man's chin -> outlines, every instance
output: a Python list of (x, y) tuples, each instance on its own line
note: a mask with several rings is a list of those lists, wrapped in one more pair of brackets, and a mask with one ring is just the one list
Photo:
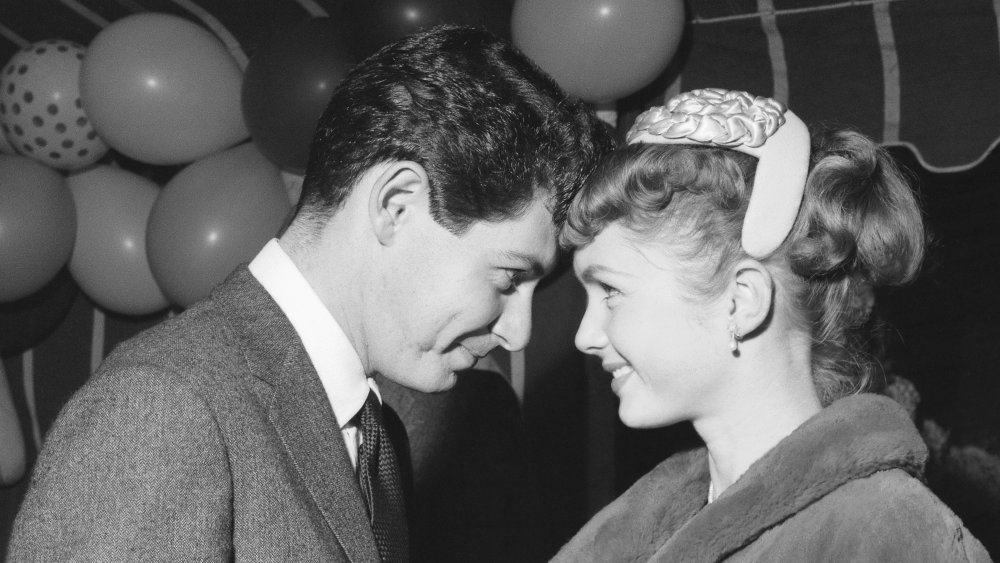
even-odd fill
[(457, 380), (458, 376), (456, 372), (449, 372), (447, 376), (443, 380), (442, 384), (436, 389), (428, 392), (434, 393), (438, 393), (445, 392), (453, 388), (457, 384)]
[(453, 388), (457, 382), (457, 373), (454, 371), (448, 371), (435, 377), (424, 380), (412, 382), (408, 387), (412, 389), (426, 393), (443, 393)]

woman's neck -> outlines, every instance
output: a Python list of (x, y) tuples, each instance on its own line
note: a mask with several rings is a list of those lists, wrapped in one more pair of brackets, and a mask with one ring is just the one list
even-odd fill
[(709, 454), (709, 467), (715, 496), (719, 495), (739, 478), (754, 463), (807, 420), (820, 411), (822, 407), (806, 367), (805, 373), (800, 375), (777, 375), (753, 377), (748, 373), (733, 375), (742, 384), (735, 387), (714, 411), (693, 421), (694, 427), (706, 444)]

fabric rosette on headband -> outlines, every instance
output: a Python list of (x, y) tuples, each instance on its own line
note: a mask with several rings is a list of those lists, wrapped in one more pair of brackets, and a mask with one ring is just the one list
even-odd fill
[(806, 125), (782, 103), (770, 98), (754, 96), (746, 92), (711, 88), (690, 91), (671, 98), (665, 106), (653, 107), (639, 115), (625, 138), (628, 143), (707, 145), (731, 149), (755, 156), (759, 160), (754, 179), (753, 188), (743, 226), (741, 243), (745, 251), (754, 258), (766, 258), (780, 246), (792, 228), (802, 200), (810, 155), (810, 137)]

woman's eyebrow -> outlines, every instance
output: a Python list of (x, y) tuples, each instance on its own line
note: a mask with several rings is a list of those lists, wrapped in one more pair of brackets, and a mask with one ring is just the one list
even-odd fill
[(621, 276), (634, 277), (632, 275), (622, 271), (599, 264), (592, 264), (588, 266), (576, 276), (583, 282), (592, 282), (596, 281), (596, 275), (600, 273), (604, 273)]

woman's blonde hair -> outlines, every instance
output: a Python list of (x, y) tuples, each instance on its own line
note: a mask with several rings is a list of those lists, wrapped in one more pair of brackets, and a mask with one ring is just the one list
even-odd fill
[[(810, 168), (800, 212), (789, 236), (773, 254), (763, 260), (777, 283), (775, 306), (783, 306), (812, 339), (812, 376), (824, 405), (841, 396), (868, 389), (878, 368), (866, 350), (872, 337), (866, 313), (855, 306), (859, 294), (873, 286), (896, 285), (912, 281), (922, 262), (925, 240), (921, 213), (916, 197), (890, 155), (863, 134), (847, 129), (821, 127), (813, 130)], [(571, 205), (560, 243), (569, 248), (585, 246), (606, 226), (616, 222), (631, 231), (637, 241), (658, 241), (685, 266), (679, 269), (693, 299), (718, 297), (724, 290), (736, 263), (747, 256), (739, 243), (757, 161), (754, 157), (724, 148), (639, 143), (622, 147), (604, 160)]]

